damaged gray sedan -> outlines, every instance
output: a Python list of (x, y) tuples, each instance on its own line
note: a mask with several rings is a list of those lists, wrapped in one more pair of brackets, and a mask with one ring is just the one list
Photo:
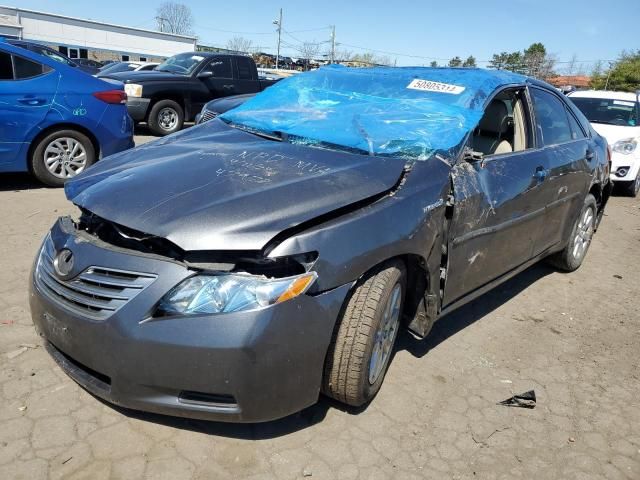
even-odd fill
[(435, 320), (546, 257), (565, 272), (577, 269), (583, 261), (610, 193), (608, 146), (574, 106), (547, 84), (511, 73), (471, 69), (389, 68), (355, 69), (328, 67), (287, 79), (214, 120), (102, 161), (65, 185), (66, 195), (81, 211), (76, 218), (60, 217), (46, 237), (32, 269), (30, 302), (33, 321), (51, 355), (72, 378), (90, 392), (116, 405), (171, 415), (224, 421), (257, 422), (283, 417), (315, 403), (321, 392), (349, 405), (361, 406), (376, 396), (385, 376), (399, 329), (406, 327), (419, 337), (427, 336)]

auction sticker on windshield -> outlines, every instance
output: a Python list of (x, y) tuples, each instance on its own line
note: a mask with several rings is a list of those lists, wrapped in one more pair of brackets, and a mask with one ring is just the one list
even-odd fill
[(420, 79), (413, 79), (410, 83), (406, 88), (411, 89), (425, 91), (445, 93), (458, 95), (464, 91), (465, 87), (443, 83), (432, 81)]

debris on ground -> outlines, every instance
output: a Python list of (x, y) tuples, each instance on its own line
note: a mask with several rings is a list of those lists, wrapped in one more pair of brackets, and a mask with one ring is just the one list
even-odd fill
[(515, 407), (531, 409), (535, 408), (536, 404), (536, 396), (534, 390), (530, 390), (521, 394), (513, 396), (505, 400), (498, 403), (498, 405), (502, 405), (511, 407)]
[(10, 352), (6, 354), (7, 358), (9, 359), (13, 359), (17, 357), (27, 351), (29, 349), (26, 347), (22, 347), (18, 349)]

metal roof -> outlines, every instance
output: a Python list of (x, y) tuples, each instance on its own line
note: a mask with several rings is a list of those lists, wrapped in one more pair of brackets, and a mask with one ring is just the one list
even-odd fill
[(77, 21), (96, 25), (120, 28), (122, 29), (156, 34), (171, 37), (187, 39), (195, 42), (197, 37), (175, 34), (166, 32), (162, 32), (154, 30), (144, 29), (122, 25), (98, 21), (89, 19), (85, 19), (46, 12), (2, 5), (0, 5), (0, 8), (16, 11), (16, 12), (27, 13)]

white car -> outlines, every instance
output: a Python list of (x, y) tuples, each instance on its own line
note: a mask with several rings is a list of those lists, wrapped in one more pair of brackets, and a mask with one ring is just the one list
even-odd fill
[(107, 76), (114, 73), (129, 71), (144, 71), (153, 70), (160, 63), (156, 62), (144, 62), (134, 61), (132, 62), (115, 62), (107, 65), (98, 71), (98, 73), (94, 75), (99, 78)]
[(630, 195), (637, 196), (640, 188), (640, 95), (635, 93), (606, 91), (576, 91), (569, 94), (568, 96), (587, 118), (598, 133), (607, 139), (612, 151), (611, 179), (617, 186), (623, 186)]

